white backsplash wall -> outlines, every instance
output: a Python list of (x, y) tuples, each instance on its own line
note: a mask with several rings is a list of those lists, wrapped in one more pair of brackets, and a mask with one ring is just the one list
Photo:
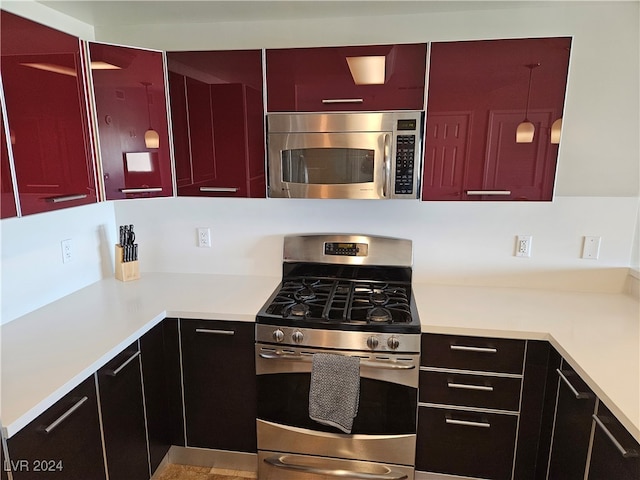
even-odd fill
[[(0, 323), (5, 323), (106, 277), (113, 275), (113, 240), (115, 236), (115, 218), (113, 201), (39, 214), (2, 220), (0, 226), (1, 262), (0, 288), (2, 301), (1, 306)], [(72, 260), (63, 264), (61, 240), (72, 239)]]
[[(448, 202), (195, 198), (172, 198), (114, 202), (117, 224), (134, 224), (140, 246), (140, 266), (143, 273), (152, 271), (281, 276), (282, 240), (285, 234), (314, 233), (350, 233), (383, 235), (412, 239), (414, 251), (414, 280), (418, 282), (562, 289), (571, 290), (616, 292), (623, 291), (632, 252), (634, 233), (639, 204), (636, 197), (558, 197), (552, 203), (496, 202)], [(602, 237), (599, 260), (587, 260), (580, 258), (584, 235)], [(516, 236), (520, 234), (533, 236), (531, 258), (514, 257)], [(197, 248), (197, 227), (211, 228), (212, 248)]]

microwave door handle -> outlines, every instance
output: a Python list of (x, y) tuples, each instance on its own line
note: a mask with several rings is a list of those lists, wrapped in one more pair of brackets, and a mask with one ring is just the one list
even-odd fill
[(391, 134), (384, 134), (384, 165), (383, 170), (384, 174), (383, 187), (383, 197), (387, 197), (389, 185), (390, 178), (391, 156)]

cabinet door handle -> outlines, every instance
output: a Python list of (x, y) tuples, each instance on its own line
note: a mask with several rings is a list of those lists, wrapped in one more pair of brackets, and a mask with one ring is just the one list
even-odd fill
[(491, 354), (497, 353), (497, 349), (490, 347), (477, 347), (473, 346), (455, 345), (450, 345), (450, 349), (454, 351), (464, 351), (468, 352), (487, 353), (493, 353)]
[(322, 99), (322, 103), (325, 104), (335, 104), (354, 103), (362, 103), (365, 101), (361, 98), (346, 98), (344, 99)]
[(199, 188), (200, 193), (201, 192), (228, 193), (234, 193), (238, 192), (239, 189), (236, 187), (208, 187), (204, 186)]
[(43, 428), (42, 431), (47, 434), (48, 434), (56, 428), (85, 403), (88, 399), (88, 397), (84, 396), (77, 402), (72, 406), (57, 419), (48, 426)]
[(383, 197), (387, 197), (391, 175), (391, 134), (384, 134), (384, 155), (383, 172), (384, 176), (383, 181)]
[(45, 201), (49, 203), (59, 203), (76, 200), (83, 199), (87, 197), (89, 195), (85, 194), (73, 194), (71, 195), (59, 196), (46, 198)]
[(447, 384), (448, 388), (456, 389), (460, 389), (491, 392), (495, 391), (493, 386), (474, 385), (470, 384), (463, 384), (448, 382)]
[(202, 333), (218, 335), (222, 335), (231, 336), (235, 335), (235, 331), (231, 330), (222, 330), (208, 329), (198, 328), (194, 331), (197, 333)]
[(445, 421), (446, 424), (465, 426), (484, 428), (490, 428), (491, 424), (487, 422), (480, 422), (461, 420), (446, 418)]
[(485, 195), (502, 196), (506, 196), (511, 195), (511, 191), (509, 190), (467, 190), (465, 193), (468, 195)]
[(560, 369), (556, 369), (556, 371), (560, 378), (567, 386), (574, 395), (576, 399), (588, 399), (590, 396), (590, 394), (585, 392), (580, 392), (572, 385), (564, 374)]
[(117, 368), (113, 370), (109, 370), (105, 373), (110, 376), (117, 376), (127, 365), (133, 361), (140, 355), (140, 351), (137, 351)]
[(638, 451), (631, 449), (627, 449), (621, 445), (612, 433), (606, 426), (602, 420), (596, 415), (598, 414), (593, 414), (592, 417), (596, 424), (600, 427), (616, 448), (624, 458), (630, 458), (637, 457), (640, 455)]
[(160, 192), (162, 191), (162, 187), (149, 187), (145, 188), (123, 188), (119, 189), (120, 192), (125, 194), (132, 193), (143, 193)]

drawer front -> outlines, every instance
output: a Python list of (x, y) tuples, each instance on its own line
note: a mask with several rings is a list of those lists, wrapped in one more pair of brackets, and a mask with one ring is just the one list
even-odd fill
[(423, 334), (421, 346), (421, 365), (425, 366), (465, 370), (517, 374), (523, 374), (523, 362), (526, 342), (521, 340), (430, 334)]
[(521, 379), (492, 376), (485, 376), (428, 371), (420, 371), (420, 402), (494, 409), (518, 412), (520, 403)]
[(416, 463), (416, 469), (420, 471), (496, 480), (511, 480), (517, 424), (517, 416), (513, 415), (490, 414), (426, 407), (419, 407)]

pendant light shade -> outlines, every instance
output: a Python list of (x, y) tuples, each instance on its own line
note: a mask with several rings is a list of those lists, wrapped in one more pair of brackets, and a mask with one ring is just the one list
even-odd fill
[(144, 135), (145, 144), (146, 148), (152, 149), (159, 148), (159, 136), (158, 132), (151, 128), (151, 123), (150, 108), (149, 104), (148, 87), (152, 84), (148, 82), (141, 82), (145, 89), (145, 95), (147, 107), (148, 115), (149, 128)]
[(559, 144), (560, 142), (561, 133), (562, 127), (562, 118), (558, 118), (558, 119), (554, 121), (551, 127), (551, 129), (550, 140), (551, 144)]
[(517, 126), (516, 133), (516, 143), (532, 143), (534, 138), (535, 131), (535, 127), (533, 123), (529, 121), (528, 114), (531, 90), (532, 76), (533, 69), (539, 67), (540, 63), (525, 65), (530, 70), (529, 77), (527, 100), (524, 120)]
[(516, 133), (516, 143), (532, 143), (534, 136), (535, 132), (535, 128), (534, 124), (529, 121), (526, 120), (522, 122), (517, 126)]

